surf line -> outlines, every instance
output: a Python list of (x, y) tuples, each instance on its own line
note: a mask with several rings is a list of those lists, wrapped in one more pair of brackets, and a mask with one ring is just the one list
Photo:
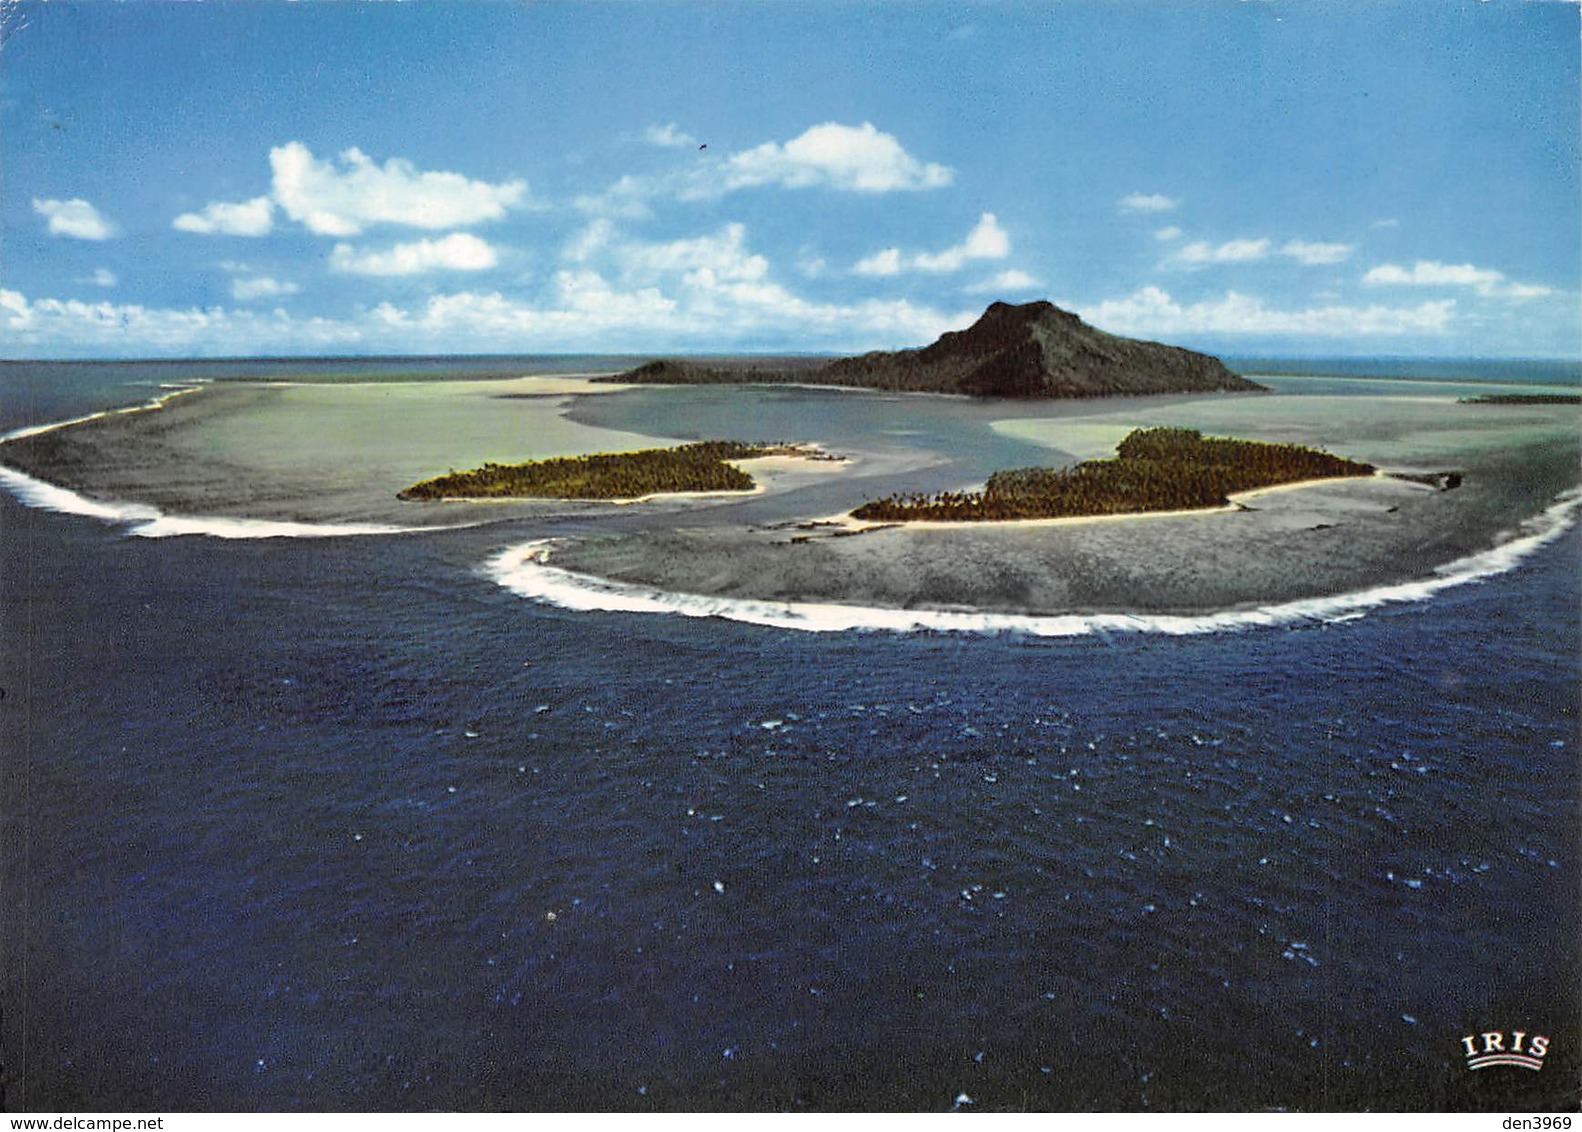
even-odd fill
[(139, 537), (156, 538), (198, 534), (225, 539), (332, 537), (413, 533), (432, 528), (399, 527), (370, 524), (337, 524), (223, 517), (172, 516), (151, 505), (94, 500), (0, 464), (0, 485), (27, 506), (62, 514), (75, 515), (128, 526), (128, 533)]
[(1051, 615), (892, 609), (827, 603), (760, 600), (679, 593), (572, 572), (550, 565), (551, 553), (562, 540), (538, 539), (508, 548), (486, 563), (483, 571), (503, 588), (524, 598), (570, 610), (658, 614), (721, 619), (806, 632), (876, 631), (1017, 634), (1045, 637), (1066, 637), (1118, 631), (1185, 635), (1313, 622), (1346, 622), (1383, 606), (1424, 601), (1447, 589), (1507, 573), (1540, 548), (1558, 539), (1573, 522), (1582, 503), (1582, 488), (1562, 493), (1546, 511), (1523, 522), (1513, 538), (1492, 548), (1439, 566), (1432, 577), (1330, 596), (1309, 598), (1252, 609), (1189, 615), (1139, 614), (1067, 614)]
[(14, 429), (0, 436), (0, 444), (13, 440), (39, 435), (77, 425), (114, 416), (140, 413), (159, 410), (178, 397), (199, 391), (208, 385), (209, 381), (205, 380), (177, 386), (145, 402), (130, 406), (98, 411), (74, 418)]
[[(199, 535), (228, 539), (292, 537), (332, 537), (416, 533), (429, 528), (388, 526), (376, 524), (333, 524), (223, 517), (175, 516), (147, 504), (95, 500), (0, 464), (0, 485), (25, 505), (44, 510), (128, 525), (130, 535), (152, 538)], [(29, 437), (108, 417), (159, 410), (178, 397), (201, 390), (207, 381), (175, 388), (139, 405), (100, 411), (70, 419), (16, 429), (0, 436), (0, 445), (11, 440)]]

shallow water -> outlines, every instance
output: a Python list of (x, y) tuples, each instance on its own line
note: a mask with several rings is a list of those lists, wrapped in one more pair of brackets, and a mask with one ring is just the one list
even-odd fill
[[(49, 514), (0, 497), (0, 752), (4, 1079), (8, 1106), (39, 1109), (948, 1108), (964, 1093), (974, 1108), (1548, 1108), (1574, 1105), (1579, 1068), (1577, 759), (1582, 543), (1574, 529), (1511, 572), (1352, 620), (1188, 637), (1103, 633), (1080, 638), (797, 633), (715, 620), (563, 611), (513, 597), (481, 569), (515, 538), (510, 527), (364, 539), (136, 539), (93, 519)], [(1543, 1071), (1465, 1069), (1459, 1036), (1501, 1027), (1554, 1038)], [(51, 388), (43, 420), (142, 397), (113, 386)], [(5, 428), (35, 422), (0, 396)]]

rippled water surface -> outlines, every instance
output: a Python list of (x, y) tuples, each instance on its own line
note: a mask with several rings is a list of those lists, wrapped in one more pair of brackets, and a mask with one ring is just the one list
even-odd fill
[[(341, 1108), (1541, 1108), (1574, 1103), (1578, 1068), (1578, 534), (1573, 530), (1510, 573), (1348, 621), (1176, 638), (801, 634), (721, 621), (554, 610), (515, 598), (480, 570), (512, 537), (499, 529), (348, 539), (136, 539), (93, 520), (31, 510), (0, 499), (3, 994), (6, 1103), (38, 1109)], [(94, 376), (2, 403), (6, 428), (146, 396)], [(1553, 1038), (1544, 1070), (1466, 1070), (1460, 1036), (1500, 1028)]]

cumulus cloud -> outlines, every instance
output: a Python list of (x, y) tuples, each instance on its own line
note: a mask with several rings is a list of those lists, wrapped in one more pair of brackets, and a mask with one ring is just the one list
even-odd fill
[(669, 276), (680, 276), (683, 282), (707, 285), (721, 281), (753, 281), (765, 279), (770, 272), (767, 259), (746, 250), (746, 226), (732, 222), (716, 233), (666, 242), (631, 242), (615, 246), (613, 254), (625, 280), (650, 282)]
[(499, 184), (476, 181), (452, 172), (419, 171), (411, 162), (394, 157), (381, 166), (355, 147), (340, 153), (338, 163), (318, 160), (305, 145), (294, 141), (269, 151), (273, 177), (273, 198), (291, 218), (320, 235), (347, 237), (359, 235), (369, 226), (388, 224), (435, 230), (463, 227), (501, 218), (508, 209), (523, 206), (528, 198), (526, 181), (515, 180)]
[[(1317, 266), (1338, 263), (1350, 257), (1354, 249), (1351, 244), (1317, 242), (1292, 239), (1276, 248), (1271, 240), (1265, 237), (1236, 239), (1217, 244), (1205, 241), (1194, 241), (1178, 248), (1165, 263), (1172, 266), (1194, 268), (1223, 264), (1255, 262), (1277, 255), (1306, 266)], [(1160, 240), (1173, 240), (1181, 234), (1179, 229), (1165, 228), (1155, 234)]]
[(1279, 249), (1281, 255), (1295, 260), (1304, 265), (1313, 266), (1328, 265), (1341, 262), (1349, 258), (1354, 249), (1351, 244), (1311, 242), (1299, 240), (1290, 240)]
[(944, 165), (923, 162), (909, 154), (895, 137), (866, 122), (855, 127), (830, 121), (810, 128), (785, 144), (770, 142), (731, 156), (701, 184), (693, 186), (692, 193), (724, 192), (769, 185), (791, 188), (822, 187), (862, 193), (877, 193), (934, 189), (951, 185), (955, 172)]
[(565, 267), (553, 276), (548, 293), (532, 304), (495, 293), (470, 293), (433, 299), (423, 308), (402, 312), (390, 307), (384, 314), (414, 333), (444, 336), (470, 323), (469, 340), (494, 334), (514, 336), (514, 348), (648, 351), (656, 348), (737, 349), (793, 348), (868, 349), (914, 345), (970, 323), (973, 312), (946, 313), (902, 300), (874, 300), (851, 303), (810, 301), (775, 280), (769, 260), (752, 250), (746, 226), (736, 222), (702, 234), (663, 242), (627, 238), (609, 218), (599, 218), (578, 231), (561, 252)]
[(1161, 194), (1132, 193), (1120, 199), (1117, 203), (1117, 208), (1122, 214), (1157, 213), (1172, 211), (1178, 207), (1180, 200)]
[(903, 269), (903, 259), (900, 250), (896, 248), (889, 248), (860, 259), (852, 268), (855, 274), (877, 277), (887, 277), (900, 274)]
[(275, 298), (297, 293), (301, 288), (294, 282), (282, 282), (269, 277), (260, 276), (251, 278), (232, 280), (231, 291), (234, 299), (240, 302), (249, 302), (263, 298)]
[[(625, 239), (607, 219), (590, 224), (565, 248), (565, 259), (573, 266), (557, 274), (549, 309), (579, 314), (578, 326), (601, 326), (603, 348), (648, 348), (656, 335), (667, 341), (709, 349), (731, 346), (760, 348), (816, 345), (862, 349), (915, 344), (971, 320), (901, 301), (881, 300), (847, 304), (811, 302), (772, 279), (769, 261), (749, 248), (745, 225), (734, 223), (697, 237), (655, 242)], [(536, 325), (548, 316), (542, 308), (490, 302), (490, 310)], [(556, 326), (568, 327), (567, 318), (557, 316)]]
[[(625, 175), (603, 192), (577, 196), (574, 206), (588, 215), (621, 218), (647, 217), (649, 200), (665, 197), (688, 201), (713, 200), (733, 192), (761, 187), (814, 188), (869, 194), (938, 189), (952, 184), (955, 172), (947, 166), (921, 161), (907, 152), (898, 139), (866, 122), (857, 127), (827, 121), (784, 143), (772, 141), (729, 155), (697, 154), (684, 165), (651, 175)], [(696, 140), (671, 126), (651, 127), (645, 136), (655, 144), (676, 148)]]
[(103, 241), (117, 234), (116, 226), (99, 213), (92, 204), (82, 199), (60, 200), (34, 198), (32, 202), (35, 212), (47, 218), (48, 231), (52, 235), (91, 241)]
[(1477, 267), (1471, 264), (1446, 264), (1435, 261), (1417, 261), (1410, 269), (1394, 264), (1383, 264), (1370, 269), (1361, 280), (1366, 285), (1457, 287), (1471, 288), (1483, 297), (1527, 299), (1553, 294), (1552, 288), (1509, 281), (1503, 273), (1497, 270)]
[(1167, 226), (1156, 230), (1154, 233), (1155, 238), (1162, 242), (1174, 241), (1182, 236), (1183, 232), (1181, 228), (1174, 226)]
[(182, 213), (171, 223), (174, 229), (199, 234), (217, 234), (250, 237), (266, 236), (272, 231), (274, 204), (267, 195), (240, 203), (212, 202), (196, 213)]
[(1288, 310), (1268, 307), (1260, 298), (1229, 291), (1221, 298), (1189, 304), (1180, 303), (1159, 287), (1147, 286), (1128, 297), (1080, 308), (1079, 313), (1092, 324), (1115, 333), (1159, 336), (1209, 333), (1246, 336), (1299, 336), (1329, 338), (1361, 336), (1439, 335), (1449, 330), (1456, 310), (1455, 300), (1439, 300), (1408, 307), (1334, 305)]
[(665, 148), (692, 148), (699, 144), (696, 138), (679, 129), (673, 122), (663, 125), (651, 125), (644, 131), (644, 138), (650, 144)]
[(1418, 261), (1410, 270), (1394, 264), (1385, 264), (1370, 269), (1362, 279), (1365, 284), (1405, 285), (1410, 286), (1461, 286), (1484, 287), (1500, 282), (1504, 277), (1500, 271), (1477, 268), (1470, 264), (1448, 265), (1433, 261)]
[(652, 214), (645, 200), (658, 192), (656, 182), (626, 174), (605, 192), (577, 195), (572, 203), (577, 210), (591, 216), (626, 219), (644, 219)]
[(497, 265), (498, 256), (494, 248), (485, 241), (468, 233), (454, 233), (442, 238), (397, 244), (387, 249), (375, 251), (359, 250), (346, 243), (339, 243), (333, 249), (330, 260), (331, 269), (341, 273), (377, 276), (403, 276), (442, 271), (473, 271), (486, 270)]
[(1267, 256), (1271, 241), (1266, 238), (1252, 239), (1237, 239), (1215, 245), (1202, 241), (1196, 241), (1183, 246), (1172, 256), (1172, 262), (1189, 267), (1196, 267), (1227, 263), (1239, 263), (1260, 260)]
[[(649, 352), (657, 350), (825, 349), (841, 352), (917, 345), (972, 322), (976, 310), (949, 312), (903, 300), (824, 302), (802, 297), (774, 279), (768, 261), (750, 248), (745, 227), (734, 223), (696, 237), (656, 242), (628, 240), (606, 219), (589, 225), (564, 251), (565, 264), (531, 297), (481, 289), (432, 295), (414, 306), (387, 302), (334, 319), (301, 319), (280, 308), (265, 314), (245, 309), (164, 309), (27, 299), (18, 292), (0, 293), (0, 349), (15, 349), (33, 356), (138, 356), (324, 352), (329, 349), (441, 353), (484, 348), (501, 352)], [(369, 256), (349, 247), (342, 260), (362, 264)]]
[(280, 311), (265, 313), (214, 307), (196, 308), (151, 308), (136, 304), (92, 303), (51, 299), (29, 300), (19, 292), (0, 289), (0, 343), (22, 347), (35, 357), (130, 356), (160, 356), (207, 357), (251, 354), (324, 353), (332, 349), (353, 348), (370, 339), (363, 328), (341, 321), (319, 318), (293, 318)]
[(115, 273), (105, 268), (101, 267), (96, 269), (85, 281), (104, 288), (111, 288), (116, 287), (119, 281)]
[(656, 287), (625, 289), (594, 270), (576, 269), (556, 274), (546, 304), (531, 304), (493, 292), (469, 292), (433, 297), (410, 311), (385, 303), (370, 314), (385, 340), (395, 339), (412, 349), (424, 342), (462, 340), (515, 349), (597, 348), (639, 352), (662, 348), (698, 348), (784, 346), (790, 342), (856, 349), (915, 344), (971, 322), (970, 313), (949, 316), (904, 302), (812, 303), (769, 283), (740, 283), (669, 294)]
[(880, 277), (897, 275), (904, 271), (918, 271), (932, 273), (951, 273), (960, 270), (971, 262), (1007, 258), (1011, 249), (1010, 240), (992, 213), (983, 213), (977, 224), (962, 242), (937, 253), (921, 252), (905, 256), (896, 248), (885, 249), (861, 260), (851, 268), (855, 274)]
[(998, 294), (1023, 292), (1040, 286), (1039, 281), (1024, 271), (1013, 269), (1001, 272), (990, 278), (966, 287), (965, 291), (970, 294)]

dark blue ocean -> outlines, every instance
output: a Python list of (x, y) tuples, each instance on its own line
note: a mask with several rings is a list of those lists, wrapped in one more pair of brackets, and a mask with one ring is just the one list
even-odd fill
[[(415, 536), (326, 539), (138, 539), (95, 520), (28, 509), (0, 497), (0, 1083), (11, 1110), (832, 1109), (1575, 1109), (1582, 1072), (1578, 727), (1582, 541), (1575, 528), (1504, 575), (1344, 622), (1176, 638), (1142, 633), (1064, 638), (792, 632), (723, 621), (557, 610), (512, 597), (479, 567), (519, 536), (507, 525)], [(147, 399), (151, 384), (217, 372), (203, 365), (0, 365), (0, 430)], [(1491, 1030), (1549, 1037), (1543, 1069), (1467, 1069), (1462, 1037)]]

